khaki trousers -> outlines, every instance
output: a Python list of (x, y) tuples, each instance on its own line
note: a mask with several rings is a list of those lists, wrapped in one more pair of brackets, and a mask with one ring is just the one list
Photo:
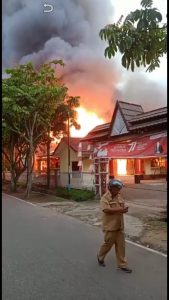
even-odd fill
[(111, 249), (114, 244), (115, 244), (115, 250), (117, 262), (117, 266), (120, 267), (126, 267), (127, 265), (127, 261), (125, 257), (125, 241), (124, 232), (121, 230), (117, 230), (119, 231), (106, 231), (105, 233), (104, 240), (104, 244), (102, 245), (98, 254), (98, 256), (100, 260), (104, 260), (104, 259), (106, 255)]

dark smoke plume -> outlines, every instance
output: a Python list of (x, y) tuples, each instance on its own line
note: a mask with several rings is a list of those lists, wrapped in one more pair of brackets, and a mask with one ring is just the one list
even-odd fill
[[(105, 121), (109, 121), (112, 113), (117, 95), (122, 96), (119, 100), (130, 101), (137, 103), (143, 100), (139, 97), (140, 91), (133, 94), (129, 88), (130, 82), (130, 77), (123, 90), (119, 91), (117, 85), (121, 80), (122, 72), (119, 72), (115, 60), (109, 60), (104, 58), (104, 50), (106, 45), (99, 37), (99, 30), (109, 23), (112, 23), (113, 9), (110, 0), (45, 0), (3, 0), (3, 69), (14, 66), (19, 63), (25, 63), (31, 60), (37, 66), (43, 63), (48, 62), (54, 59), (63, 59), (66, 65), (60, 72), (60, 74), (69, 88), (70, 94), (80, 96), (81, 98), (81, 105), (89, 110), (96, 111), (100, 117), (104, 117)], [(44, 4), (46, 3), (53, 5), (53, 11), (50, 13), (44, 13)], [(155, 94), (163, 97), (159, 88), (156, 88)], [(153, 93), (149, 92), (146, 96), (150, 99), (154, 94), (154, 90), (150, 89)], [(148, 83), (146, 85), (148, 91)]]

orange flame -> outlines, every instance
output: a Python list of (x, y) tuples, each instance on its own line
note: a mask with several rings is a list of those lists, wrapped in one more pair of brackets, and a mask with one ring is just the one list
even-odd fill
[(70, 133), (71, 137), (82, 137), (86, 136), (88, 132), (92, 130), (95, 126), (100, 125), (105, 123), (105, 121), (101, 118), (98, 117), (97, 114), (86, 110), (85, 108), (81, 107), (77, 108), (76, 110), (78, 114), (77, 121), (80, 124), (81, 128), (80, 130), (76, 130), (73, 126), (70, 130)]

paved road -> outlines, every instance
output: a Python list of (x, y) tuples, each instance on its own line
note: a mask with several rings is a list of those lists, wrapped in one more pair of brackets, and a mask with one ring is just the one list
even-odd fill
[(127, 244), (127, 254), (130, 265), (134, 270), (132, 274), (124, 274), (116, 269), (114, 251), (112, 251), (113, 255), (109, 254), (106, 261), (108, 267), (104, 268), (98, 267), (95, 257), (99, 246), (102, 240), (102, 235), (99, 229), (86, 224), (67, 216), (52, 213), (50, 210), (38, 207), (6, 195), (3, 195), (2, 210), (3, 215), (2, 224), (2, 261), (3, 265), (2, 300), (123, 300), (167, 300), (167, 295), (166, 272), (167, 274), (166, 259), (167, 258), (143, 249), (131, 244)]
[(166, 208), (167, 202), (167, 185), (163, 183), (161, 185), (156, 183), (147, 184), (126, 184), (126, 187), (122, 189), (121, 193), (126, 200), (135, 203), (160, 208)]

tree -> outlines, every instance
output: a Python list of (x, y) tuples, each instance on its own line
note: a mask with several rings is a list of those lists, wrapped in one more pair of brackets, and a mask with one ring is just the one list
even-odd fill
[(77, 129), (80, 129), (80, 125), (76, 122), (77, 114), (76, 110), (73, 109), (79, 106), (79, 97), (66, 96), (64, 103), (59, 104), (53, 116), (53, 120), (51, 120), (51, 122), (50, 126), (48, 130), (48, 134), (46, 142), (47, 148), (47, 187), (49, 190), (50, 186), (50, 144), (51, 142), (50, 131), (52, 131), (54, 136), (58, 138), (59, 138), (68, 134), (67, 121), (69, 117), (70, 127), (73, 126)]
[(146, 71), (152, 72), (155, 68), (160, 66), (160, 59), (163, 55), (167, 53), (167, 28), (166, 24), (161, 24), (162, 16), (158, 9), (152, 7), (153, 3), (153, 0), (142, 0), (141, 3), (142, 9), (138, 9), (129, 13), (122, 23), (123, 15), (116, 24), (112, 24), (108, 25), (101, 29), (99, 34), (102, 40), (104, 39), (108, 42), (108, 46), (105, 50), (105, 57), (112, 58), (110, 57), (115, 56), (118, 51), (122, 54), (122, 59), (121, 61), (124, 68), (134, 70), (136, 66), (139, 67), (141, 66), (148, 67)]
[[(53, 61), (48, 64), (43, 65), (37, 70), (33, 67), (32, 63), (17, 66), (15, 69), (7, 69), (6, 72), (11, 77), (3, 79), (2, 86), (3, 94), (3, 112), (2, 116), (3, 120), (3, 137), (8, 132), (11, 137), (16, 136), (16, 139), (12, 146), (14, 150), (17, 140), (20, 137), (27, 147), (26, 155), (28, 179), (27, 186), (27, 198), (31, 190), (32, 182), (33, 160), (35, 149), (40, 142), (45, 140), (48, 136), (49, 131), (52, 127), (56, 132), (56, 126), (55, 121), (58, 115), (59, 107), (63, 106), (67, 108), (69, 103), (70, 98), (67, 93), (68, 89), (65, 85), (61, 83), (55, 74), (55, 70), (52, 66), (58, 64), (64, 66), (63, 62), (59, 60), (60, 61)], [(79, 105), (78, 98), (74, 97), (74, 106), (69, 107), (72, 111), (74, 107)], [(15, 167), (11, 163), (11, 171)], [(74, 125), (79, 125), (75, 122), (74, 120)], [(74, 117), (73, 112), (72, 115)]]
[[(16, 191), (16, 185), (18, 180), (20, 176), (26, 169), (27, 155), (28, 151), (28, 147), (23, 138), (21, 137), (17, 134), (13, 132), (13, 133), (9, 130), (7, 128), (3, 128), (2, 140), (3, 144), (2, 152), (3, 156), (3, 164), (5, 168), (5, 162), (7, 162), (10, 168), (11, 178), (11, 191)], [(3, 179), (5, 179), (5, 171), (4, 169)]]

